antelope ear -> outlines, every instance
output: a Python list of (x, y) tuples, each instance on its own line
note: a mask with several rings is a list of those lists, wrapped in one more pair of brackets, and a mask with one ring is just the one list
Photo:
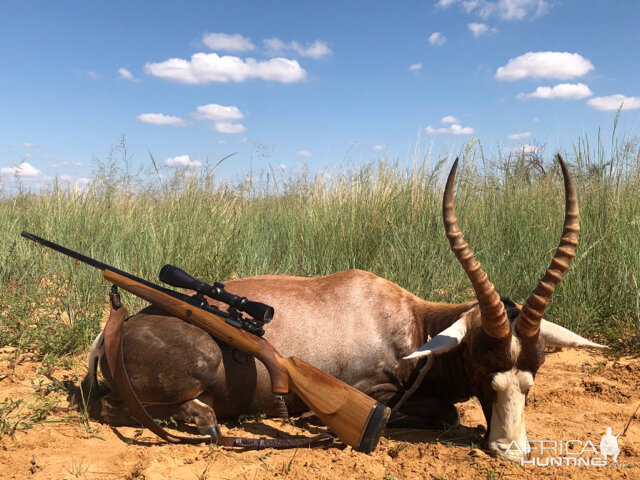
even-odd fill
[(458, 346), (467, 333), (467, 325), (466, 318), (460, 318), (452, 325), (438, 334), (432, 339), (423, 345), (418, 350), (403, 358), (406, 359), (413, 359), (418, 358), (432, 354), (437, 354), (449, 351)]
[(590, 341), (571, 331), (552, 322), (542, 319), (540, 326), (540, 333), (548, 345), (560, 347), (589, 348), (598, 348), (596, 349), (608, 348), (607, 346), (598, 344)]

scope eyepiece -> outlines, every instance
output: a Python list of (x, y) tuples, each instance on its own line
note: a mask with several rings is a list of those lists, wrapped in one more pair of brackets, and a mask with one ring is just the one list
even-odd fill
[(161, 281), (174, 287), (194, 290), (200, 294), (208, 296), (214, 299), (227, 304), (231, 307), (246, 313), (255, 319), (267, 324), (273, 318), (274, 310), (271, 306), (258, 302), (251, 301), (244, 297), (232, 294), (228, 292), (224, 289), (224, 284), (217, 282), (212, 285), (209, 285), (197, 279), (178, 267), (169, 264), (165, 264), (160, 271), (159, 276)]
[(272, 320), (274, 314), (274, 310), (271, 306), (258, 302), (250, 301), (248, 299), (240, 309), (248, 314), (254, 318), (259, 319), (266, 324)]
[(206, 294), (213, 298), (227, 304), (236, 309), (245, 312), (254, 318), (258, 319), (267, 324), (272, 318), (275, 310), (270, 306), (260, 302), (251, 301), (244, 297), (238, 296), (226, 291), (224, 288), (224, 284), (217, 282), (211, 287), (212, 291), (212, 295)]

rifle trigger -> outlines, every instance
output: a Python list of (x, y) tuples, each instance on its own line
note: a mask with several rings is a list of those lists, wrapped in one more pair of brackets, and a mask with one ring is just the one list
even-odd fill
[(248, 354), (236, 348), (233, 348), (232, 353), (232, 357), (235, 362), (241, 365), (248, 365), (252, 359), (252, 357)]

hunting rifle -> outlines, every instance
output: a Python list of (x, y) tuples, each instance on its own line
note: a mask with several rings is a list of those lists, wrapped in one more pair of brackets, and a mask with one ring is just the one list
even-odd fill
[[(103, 271), (103, 277), (109, 282), (141, 298), (181, 319), (201, 328), (216, 338), (255, 357), (264, 364), (271, 378), (273, 393), (279, 394), (294, 393), (346, 444), (361, 452), (370, 453), (375, 447), (389, 417), (390, 409), (356, 389), (295, 357), (282, 357), (270, 343), (260, 336), (264, 333), (262, 326), (273, 317), (273, 307), (257, 302), (253, 302), (225, 291), (223, 283), (215, 283), (211, 286), (194, 278), (177, 267), (166, 265), (161, 269), (160, 280), (172, 286), (195, 290), (197, 294), (190, 296), (162, 287), (32, 234), (22, 231), (22, 236)], [(208, 304), (202, 295), (208, 296), (229, 305), (229, 312), (224, 312)], [(254, 319), (245, 319), (238, 310), (248, 313)]]

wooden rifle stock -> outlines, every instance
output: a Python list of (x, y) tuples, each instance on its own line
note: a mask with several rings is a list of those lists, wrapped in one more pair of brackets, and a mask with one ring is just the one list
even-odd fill
[(295, 357), (283, 358), (268, 341), (226, 323), (224, 319), (208, 311), (196, 307), (141, 283), (105, 268), (103, 275), (106, 280), (161, 308), (177, 317), (201, 328), (220, 340), (255, 357), (264, 364), (271, 378), (273, 392), (279, 394), (292, 392), (297, 394), (312, 411), (346, 444), (361, 452), (368, 453), (374, 449), (390, 415), (390, 409), (356, 389)]

